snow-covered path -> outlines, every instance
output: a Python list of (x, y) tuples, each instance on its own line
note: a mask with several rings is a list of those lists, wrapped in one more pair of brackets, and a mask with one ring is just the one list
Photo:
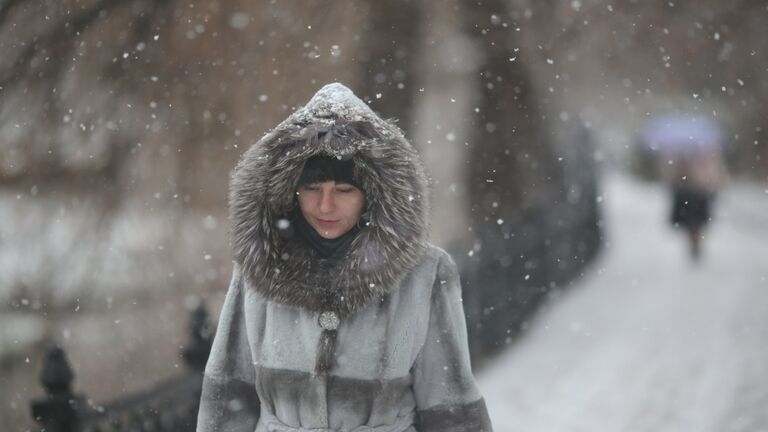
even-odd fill
[(759, 432), (768, 430), (768, 193), (756, 187), (732, 185), (717, 202), (716, 220), (707, 234), (701, 265), (693, 265), (687, 256), (683, 237), (666, 225), (667, 194), (660, 186), (640, 183), (612, 174), (604, 182), (604, 210), (608, 242), (600, 258), (585, 278), (542, 311), (524, 336), (477, 375), (497, 432)]

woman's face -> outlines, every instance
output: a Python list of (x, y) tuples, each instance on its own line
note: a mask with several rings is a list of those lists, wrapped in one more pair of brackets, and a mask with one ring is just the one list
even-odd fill
[(340, 237), (354, 227), (361, 215), (364, 203), (364, 196), (361, 190), (349, 184), (330, 181), (300, 185), (298, 192), (298, 200), (303, 216), (319, 235), (327, 239), (332, 239)]

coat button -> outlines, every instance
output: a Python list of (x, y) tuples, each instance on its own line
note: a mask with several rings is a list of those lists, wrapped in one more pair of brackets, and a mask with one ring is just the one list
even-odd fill
[(331, 311), (325, 311), (320, 314), (318, 320), (320, 327), (326, 330), (336, 330), (340, 322), (340, 320), (338, 316), (335, 312)]

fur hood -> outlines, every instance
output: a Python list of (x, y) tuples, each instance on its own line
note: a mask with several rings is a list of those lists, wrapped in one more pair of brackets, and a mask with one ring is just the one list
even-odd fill
[[(335, 83), (324, 86), (304, 107), (296, 111), (245, 152), (232, 174), (230, 188), (230, 217), (235, 258), (250, 286), (267, 299), (316, 311), (334, 311), (343, 317), (353, 313), (370, 303), (379, 300), (398, 287), (402, 279), (419, 261), (426, 250), (428, 227), (427, 176), (418, 155), (397, 126), (380, 118), (345, 86)], [(314, 155), (328, 155), (352, 159), (362, 174), (362, 187), (366, 202), (362, 218), (366, 223), (341, 260), (333, 264), (308, 249), (297, 235), (286, 235), (289, 216), (295, 208), (294, 196), (305, 161)]]

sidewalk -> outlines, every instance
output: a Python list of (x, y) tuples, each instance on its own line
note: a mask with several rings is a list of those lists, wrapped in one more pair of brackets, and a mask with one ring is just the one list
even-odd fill
[(646, 432), (768, 432), (768, 211), (768, 194), (759, 188), (735, 185), (720, 198), (713, 225), (705, 238), (703, 259), (699, 266), (690, 263), (682, 234), (673, 231), (666, 222), (668, 197), (661, 186), (635, 182), (625, 177), (612, 175), (605, 177), (603, 198), (608, 244), (587, 276), (543, 310), (523, 337), (477, 375), (497, 432)]

